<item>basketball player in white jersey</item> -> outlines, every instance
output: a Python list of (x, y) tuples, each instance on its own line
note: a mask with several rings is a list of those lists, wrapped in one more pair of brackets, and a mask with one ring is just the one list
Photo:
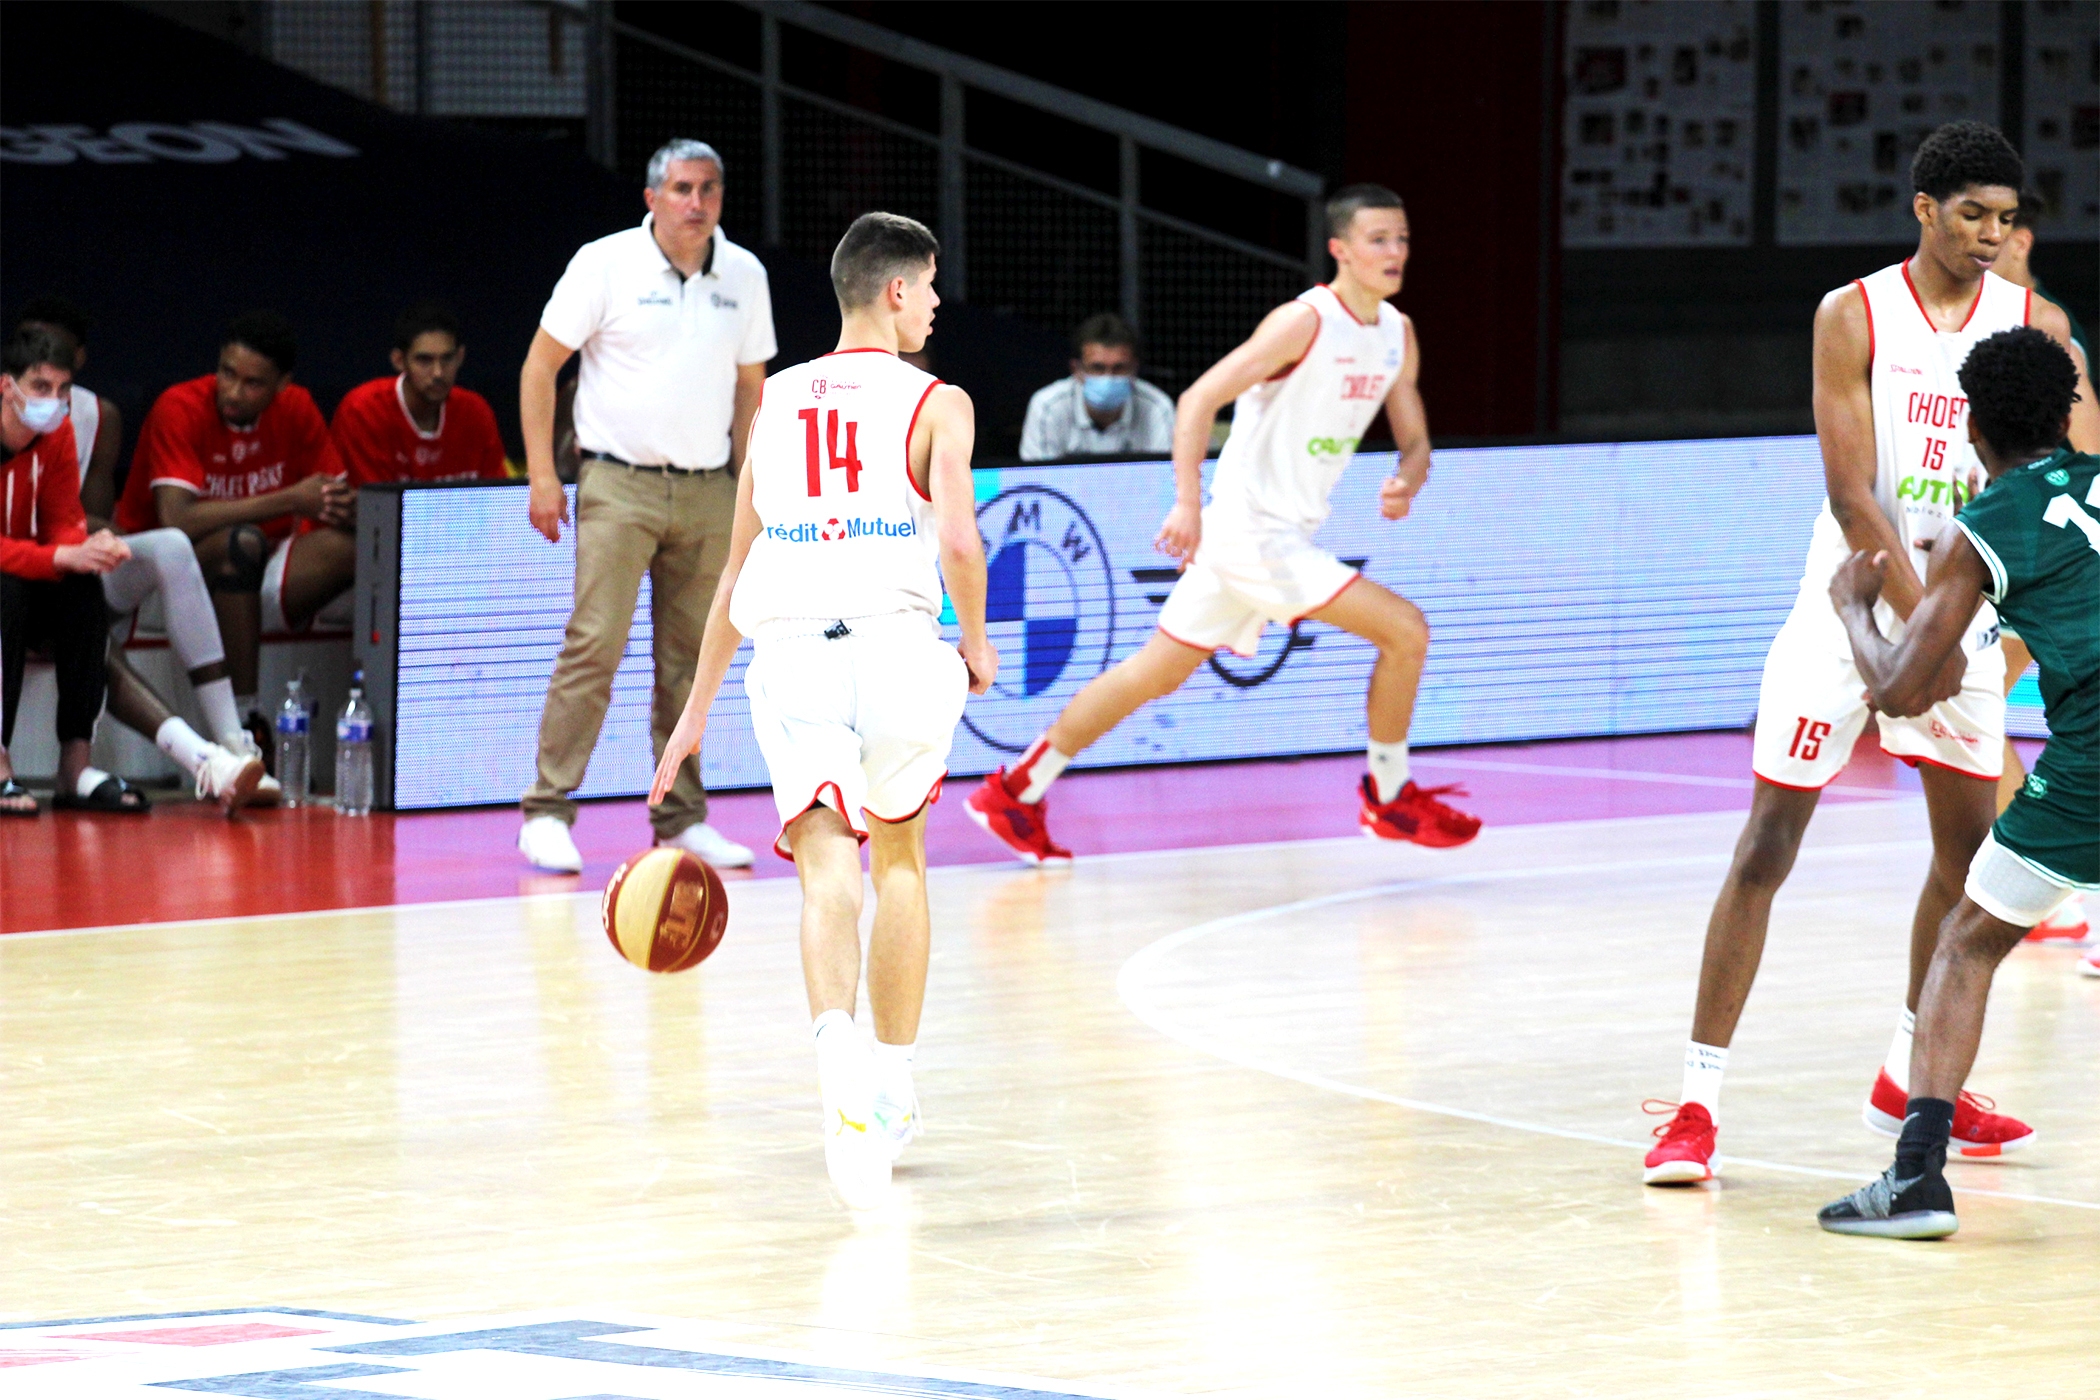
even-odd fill
[[(1798, 600), (1772, 645), (1763, 673), (1754, 741), (1752, 807), (1708, 927), (1681, 1098), (1643, 1167), (1649, 1184), (1699, 1183), (1714, 1175), (1715, 1119), (1727, 1050), (1758, 968), (1774, 896), (1788, 874), (1822, 788), (1840, 774), (1872, 708), (1829, 592), (1831, 577), (1852, 551), (1887, 552), (1890, 563), (1876, 619), (1891, 638), (1920, 599), (1930, 551), (1980, 477), (1957, 373), (1972, 346), (1995, 331), (2030, 323), (2068, 346), (2070, 329), (2062, 310), (1988, 270), (2016, 218), (2024, 173), (2020, 156), (1995, 128), (1966, 121), (1941, 127), (1923, 142), (1911, 166), (1920, 239), (1913, 257), (1827, 294), (1816, 313), (1813, 362), (1815, 415), (1829, 498), (1815, 525)], [(2003, 656), (1994, 609), (1984, 605), (1964, 641), (1960, 691), (1914, 719), (1875, 715), (1881, 747), (1919, 770), (1933, 834), (1932, 862), (1913, 917), (1909, 988), (1890, 1051), (1862, 1112), (1868, 1127), (1894, 1138), (1904, 1119), (1915, 1007), (1944, 916), (1960, 898), (1969, 865), (1992, 822), (2004, 741)], [(1960, 1156), (1994, 1157), (2030, 1144), (2031, 1129), (1966, 1093), (1958, 1103), (1951, 1146)], [(2100, 428), (2084, 376), (2071, 436), (2082, 448)]]
[[(1411, 781), (1406, 741), (1428, 641), (1428, 625), (1416, 606), (1357, 573), (1312, 540), (1329, 513), (1329, 496), (1378, 408), (1384, 407), (1400, 452), (1397, 470), (1380, 488), (1381, 515), (1400, 520), (1429, 474), (1430, 446), (1418, 381), (1420, 350), (1413, 323), (1386, 300), (1399, 292), (1410, 248), (1407, 217), (1399, 195), (1379, 186), (1354, 185), (1338, 191), (1325, 207), (1337, 276), (1267, 314), (1251, 338), (1208, 370), (1178, 399), (1174, 437), (1176, 503), (1160, 530), (1156, 547), (1183, 562), (1183, 572), (1159, 614), (1158, 630), (1139, 651), (1087, 684), (1013, 766), (989, 776), (967, 802), (970, 817), (1031, 864), (1068, 862), (1072, 855), (1049, 838), (1043, 794), (1072, 758), (1147, 701), (1173, 693), (1219, 647), (1251, 656), (1265, 624), (1317, 620), (1361, 636), (1379, 649), (1368, 692), (1368, 769), (1359, 786), (1361, 828), (1366, 836), (1437, 846), (1457, 846), (1475, 837), (1481, 823), (1438, 800), (1451, 787), (1421, 788)], [(1200, 507), (1201, 466), (1217, 412), (1236, 399), (1235, 416), (1214, 475), (1209, 509)]]
[[(844, 322), (836, 351), (767, 378), (740, 479), (729, 557), (706, 624), (691, 697), (664, 749), (651, 801), (662, 800), (686, 756), (698, 751), (708, 714), (742, 636), (755, 641), (744, 683), (782, 824), (775, 850), (795, 862), (804, 894), (801, 948), (822, 1086), (827, 1168), (840, 1197), (854, 1209), (881, 1204), (894, 1160), (919, 1131), (910, 1067), (923, 1000), (930, 936), (925, 889), (924, 814), (938, 794), (966, 692), (984, 693), (999, 665), (985, 628), (986, 572), (970, 470), (975, 415), (968, 395), (899, 359), (924, 347), (939, 300), (932, 287), (938, 242), (919, 222), (877, 212), (856, 219), (835, 251), (830, 270)], [(877, 906), (866, 966), (876, 1042), (871, 1047), (853, 1022), (860, 973), (861, 843), (869, 843)], [(961, 630), (960, 647), (946, 646), (938, 634), (944, 583)]]
[[(275, 802), (280, 790), (265, 768), (238, 716), (217, 619), (193, 549), (181, 531), (162, 529), (120, 536), (132, 551), (129, 560), (101, 577), (106, 602), (116, 615), (108, 648), (107, 712), (115, 719), (151, 739), (193, 778), (199, 797), (220, 801), (230, 812), (251, 801)], [(69, 418), (81, 472), (81, 496), (91, 529), (106, 528), (115, 509), (115, 467), (124, 431), (117, 405), (76, 383), (70, 387)], [(218, 742), (207, 740), (173, 711), (130, 665), (124, 650), (140, 606), (157, 591), (161, 597), (169, 643), (186, 668), (193, 691)], [(87, 318), (65, 298), (43, 296), (25, 305), (18, 324), (52, 328), (73, 344), (75, 371), (85, 364)]]

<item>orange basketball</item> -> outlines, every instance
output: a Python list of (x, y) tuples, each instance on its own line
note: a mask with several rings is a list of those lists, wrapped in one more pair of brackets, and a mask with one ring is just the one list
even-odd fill
[(693, 967), (710, 955), (722, 940), (728, 913), (724, 884), (714, 869), (690, 853), (670, 847), (655, 847), (631, 858), (616, 871), (603, 893), (602, 919), (609, 941), (629, 962), (651, 972), (672, 973)]

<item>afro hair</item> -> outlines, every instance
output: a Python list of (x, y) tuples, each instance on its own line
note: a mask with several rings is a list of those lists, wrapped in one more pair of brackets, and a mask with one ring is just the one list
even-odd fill
[(2071, 357), (2055, 340), (2036, 328), (2024, 326), (2000, 331), (1980, 341), (1970, 352), (1958, 374), (1977, 433), (2002, 455), (2031, 457), (2054, 449), (2062, 439), (2064, 426), (2076, 396), (2077, 372)]
[(1922, 142), (1910, 167), (1914, 189), (1941, 203), (1965, 189), (1995, 185), (2019, 191), (2025, 183), (2025, 168), (2021, 157), (2000, 130), (1983, 122), (1965, 121), (1941, 125)]

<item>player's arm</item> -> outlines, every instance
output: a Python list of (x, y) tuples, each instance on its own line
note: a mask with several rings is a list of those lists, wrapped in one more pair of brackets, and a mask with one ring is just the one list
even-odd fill
[(1248, 340), (1222, 358), (1185, 390), (1177, 400), (1173, 442), (1176, 501), (1156, 539), (1155, 548), (1186, 563), (1193, 558), (1200, 540), (1201, 473), (1214, 423), (1222, 409), (1247, 390), (1294, 367), (1310, 348), (1317, 333), (1318, 313), (1305, 303), (1293, 301), (1271, 310)]
[(971, 693), (984, 694), (995, 680), (1000, 659), (986, 632), (987, 569), (976, 517), (976, 504), (970, 463), (974, 445), (974, 406), (964, 390), (944, 384), (930, 392), (914, 435), (924, 435), (923, 449), (918, 440), (910, 445), (912, 468), (916, 476), (923, 451), (927, 489), (935, 515), (942, 578), (961, 630), (958, 648), (970, 672)]
[(1964, 532), (1950, 522), (1932, 548), (1925, 591), (1908, 618), (1903, 639), (1893, 644), (1881, 634), (1872, 611), (1887, 574), (1888, 555), (1855, 552), (1838, 568), (1829, 591), (1850, 638), (1857, 666), (1868, 688), (1870, 705), (1883, 713), (1900, 717), (1917, 715), (1960, 691), (1968, 662), (1961, 643), (1973, 621), (1989, 579), (1986, 564)]
[(1907, 619), (1924, 591), (1896, 528), (1874, 498), (1877, 462), (1870, 380), (1872, 332), (1864, 294), (1856, 285), (1849, 284), (1826, 295), (1815, 314), (1813, 348), (1813, 412), (1823, 460), (1830, 508), (1853, 551), (1888, 555), (1883, 594), (1899, 616)]
[(520, 374), (520, 414), (529, 486), (528, 514), (531, 525), (551, 542), (559, 542), (561, 526), (569, 520), (567, 498), (554, 465), (554, 433), (556, 381), (560, 369), (575, 353), (574, 348), (561, 343), (543, 329), (537, 329)]
[(2088, 365), (2081, 349), (2071, 337), (2068, 316), (2060, 307), (2045, 298), (2034, 297), (2030, 313), (2030, 324), (2046, 333), (2069, 353), (2077, 370), (2077, 397), (2074, 401), (2067, 437), (2074, 449), (2082, 453), (2100, 454), (2100, 402), (2096, 402)]
[(90, 532), (110, 528), (116, 503), (115, 465), (120, 452), (123, 433), (123, 419), (120, 409), (107, 397), (98, 396), (101, 416), (93, 450), (80, 489), (80, 495)]
[(751, 426), (760, 402), (766, 377), (767, 361), (737, 365), (733, 393), (733, 409), (731, 433), (731, 459), (732, 467), (744, 461)]
[(1426, 482), (1431, 467), (1431, 449), (1424, 404), (1419, 389), (1420, 345), (1412, 318), (1403, 316), (1406, 347), (1402, 371), (1390, 388), (1385, 403), (1387, 417), (1399, 454), (1394, 474), (1380, 486), (1380, 512), (1386, 520), (1398, 520), (1408, 515), (1412, 500)]
[[(244, 498), (225, 500), (208, 500), (190, 487), (156, 483), (152, 492), (160, 526), (181, 530), (194, 541), (230, 526), (247, 523), (260, 523), (289, 515), (320, 520), (347, 489), (338, 479), (317, 473), (278, 490)], [(134, 471), (142, 469), (142, 464), (134, 462)]]
[(748, 458), (739, 474), (729, 555), (717, 583), (701, 642), (692, 687), (681, 715), (665, 744), (649, 796), (650, 804), (660, 803), (675, 782), (683, 759), (699, 751), (710, 711), (743, 636), (730, 620), (730, 604), (741, 569), (762, 526), (753, 503), (753, 476)]

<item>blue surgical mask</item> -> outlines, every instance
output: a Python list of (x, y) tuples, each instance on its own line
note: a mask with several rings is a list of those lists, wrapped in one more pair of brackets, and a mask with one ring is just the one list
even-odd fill
[(1091, 375), (1082, 375), (1082, 392), (1087, 407), (1096, 411), (1109, 412), (1119, 411), (1130, 401), (1134, 382), (1131, 376), (1110, 374)]
[(30, 398), (25, 395), (23, 403), (17, 412), (23, 424), (33, 432), (40, 434), (49, 432), (65, 419), (69, 406), (67, 397), (41, 398)]

